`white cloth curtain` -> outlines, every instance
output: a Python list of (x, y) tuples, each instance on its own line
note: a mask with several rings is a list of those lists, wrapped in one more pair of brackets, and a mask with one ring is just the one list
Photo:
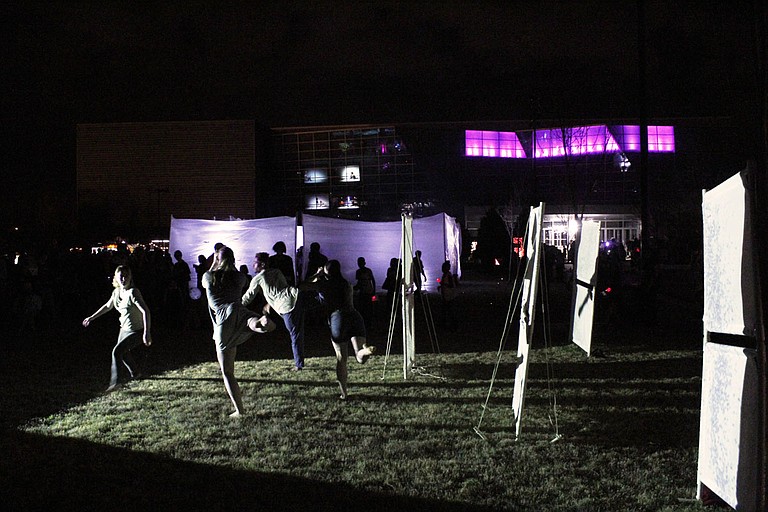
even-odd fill
[(252, 262), (257, 252), (266, 252), (273, 255), (272, 246), (278, 241), (283, 241), (287, 249), (286, 254), (294, 256), (296, 247), (296, 218), (286, 216), (262, 219), (225, 221), (196, 219), (177, 219), (172, 217), (169, 241), (169, 250), (172, 256), (176, 250), (181, 250), (185, 261), (189, 264), (191, 273), (190, 287), (196, 286), (196, 273), (193, 265), (198, 263), (198, 255), (204, 255), (207, 259), (213, 252), (214, 243), (220, 242), (233, 249), (237, 266), (246, 264), (252, 274)]

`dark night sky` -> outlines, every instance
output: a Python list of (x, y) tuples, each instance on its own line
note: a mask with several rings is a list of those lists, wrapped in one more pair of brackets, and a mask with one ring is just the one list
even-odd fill
[[(10, 180), (14, 198), (45, 183), (64, 184), (74, 175), (74, 126), (83, 122), (213, 119), (251, 119), (268, 126), (315, 125), (346, 123), (464, 121), (584, 117), (630, 117), (639, 114), (638, 2), (607, 0), (563, 1), (422, 1), (392, 2), (342, 1), (264, 1), (74, 2), (54, 0), (47, 2), (9, 2), (0, 7), (0, 55), (3, 73), (0, 82), (0, 114), (3, 137), (3, 177)], [(750, 108), (750, 83), (755, 71), (755, 23), (758, 1), (719, 2), (644, 0), (648, 113), (653, 117), (722, 116), (741, 115)]]

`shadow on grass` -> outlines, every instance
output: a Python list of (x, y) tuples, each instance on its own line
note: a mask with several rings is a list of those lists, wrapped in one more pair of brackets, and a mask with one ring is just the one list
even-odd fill
[(431, 511), (490, 510), (461, 503), (441, 502), (376, 492), (368, 492), (343, 484), (332, 484), (284, 475), (263, 473), (192, 463), (145, 453), (104, 446), (80, 440), (47, 437), (8, 431), (0, 434), (0, 448), (4, 454), (0, 461), (0, 498), (6, 510), (41, 510), (46, 508), (89, 511), (94, 510), (279, 510), (324, 511), (347, 510), (390, 511), (394, 510)]
[(562, 421), (559, 427), (561, 432), (565, 432), (569, 440), (591, 445), (610, 447), (633, 447), (640, 448), (647, 447), (649, 451), (655, 451), (661, 448), (668, 449), (681, 447), (694, 449), (698, 446), (699, 426), (699, 412), (631, 412), (624, 410), (593, 410), (575, 416), (575, 420)]

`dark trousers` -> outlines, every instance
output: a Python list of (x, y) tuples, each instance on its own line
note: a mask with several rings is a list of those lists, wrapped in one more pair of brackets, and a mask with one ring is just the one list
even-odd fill
[(297, 368), (304, 368), (304, 322), (308, 299), (305, 292), (300, 291), (294, 308), (289, 312), (281, 315), (285, 326), (289, 333), (291, 340), (294, 362)]
[(127, 368), (130, 373), (131, 377), (135, 377), (138, 373), (138, 369), (135, 361), (130, 351), (142, 343), (143, 337), (143, 333), (139, 332), (135, 332), (118, 341), (112, 351), (112, 358), (110, 386), (116, 386), (119, 380), (119, 367), (121, 363)]

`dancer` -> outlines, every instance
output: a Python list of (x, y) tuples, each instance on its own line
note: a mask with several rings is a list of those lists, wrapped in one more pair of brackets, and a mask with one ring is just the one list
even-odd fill
[(263, 333), (273, 331), (276, 325), (265, 315), (259, 315), (242, 306), (240, 299), (247, 278), (235, 267), (235, 259), (232, 249), (224, 246), (215, 252), (211, 269), (203, 275), (202, 284), (206, 291), (207, 301), (213, 326), (213, 339), (216, 344), (216, 351), (225, 387), (236, 410), (229, 416), (237, 417), (243, 414), (242, 394), (234, 372), (234, 364), (238, 345), (250, 338), (254, 332)]
[(119, 381), (119, 368), (121, 364), (127, 368), (132, 379), (139, 378), (140, 372), (130, 351), (136, 347), (142, 342), (148, 347), (152, 342), (150, 330), (150, 312), (138, 288), (134, 288), (131, 268), (125, 265), (120, 265), (115, 270), (112, 282), (114, 289), (108, 301), (93, 314), (83, 320), (82, 325), (87, 328), (93, 320), (114, 309), (120, 314), (120, 329), (116, 345), (112, 351), (111, 375), (109, 387), (105, 391), (111, 392), (118, 388)]
[(248, 289), (242, 297), (241, 301), (244, 306), (251, 304), (262, 293), (265, 300), (264, 313), (268, 313), (271, 308), (280, 315), (290, 335), (295, 366), (290, 369), (296, 371), (304, 369), (304, 320), (309, 298), (307, 292), (288, 285), (284, 276), (280, 270), (275, 268), (269, 268), (269, 254), (265, 252), (260, 252), (256, 254), (253, 266), (254, 274)]
[(336, 375), (340, 390), (340, 400), (346, 400), (347, 394), (348, 370), (347, 366), (348, 348), (348, 340), (352, 343), (357, 363), (364, 364), (375, 351), (375, 347), (367, 345), (366, 328), (362, 317), (353, 305), (353, 288), (341, 273), (339, 260), (331, 260), (311, 278), (309, 282), (314, 282), (320, 294), (321, 301), (326, 305), (329, 312), (328, 323), (331, 330), (331, 339), (336, 357)]

